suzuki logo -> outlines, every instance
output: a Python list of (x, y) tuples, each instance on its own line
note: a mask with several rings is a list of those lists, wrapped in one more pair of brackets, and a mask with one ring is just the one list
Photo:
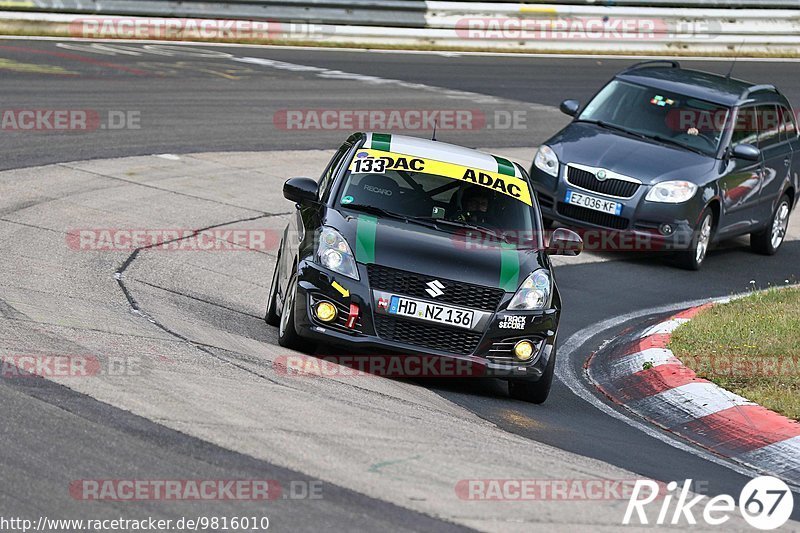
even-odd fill
[(429, 295), (434, 298), (440, 296), (444, 294), (443, 290), (445, 287), (439, 280), (435, 280), (426, 284), (428, 288), (427, 287), (426, 291)]

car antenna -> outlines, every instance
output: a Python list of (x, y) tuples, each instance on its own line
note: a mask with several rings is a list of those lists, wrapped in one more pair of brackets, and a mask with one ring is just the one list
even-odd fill
[(737, 60), (742, 48), (745, 43), (745, 40), (743, 39), (735, 53), (730, 67), (728, 72), (725, 77), (727, 78), (725, 79), (730, 79), (735, 66)]
[(436, 141), (437, 122), (435, 119), (434, 124), (434, 126), (431, 140), (434, 141)]

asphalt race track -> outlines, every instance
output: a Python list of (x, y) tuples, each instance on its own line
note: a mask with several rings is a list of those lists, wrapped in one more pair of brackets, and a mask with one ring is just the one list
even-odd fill
[[(293, 129), (280, 119), (289, 111), (385, 109), (470, 110), (469, 128), (439, 128), (439, 140), (494, 149), (529, 163), (535, 146), (568, 121), (556, 107), (567, 96), (583, 100), (631, 59), (505, 57), (237, 47), (124, 44), (8, 39), (0, 41), (0, 109), (84, 110), (97, 120), (88, 131), (0, 131), (0, 245), (0, 352), (146, 354), (146, 374), (88, 381), (0, 379), (4, 420), (0, 428), (0, 515), (68, 517), (86, 515), (247, 515), (264, 512), (263, 503), (124, 502), (107, 504), (77, 501), (65, 488), (76, 479), (278, 479), (283, 485), (325, 479), (324, 499), (271, 501), (265, 510), (280, 530), (379, 530), (516, 529), (534, 523), (545, 529), (576, 524), (614, 527), (625, 508), (604, 503), (508, 504), (502, 509), (431, 499), (437, 491), (447, 491), (447, 472), (434, 466), (458, 449), (462, 468), (449, 486), (466, 477), (619, 476), (628, 473), (664, 481), (695, 479), (707, 494), (737, 494), (750, 477), (697, 449), (673, 446), (668, 435), (651, 436), (589, 404), (560, 379), (543, 407), (510, 400), (502, 383), (495, 380), (326, 382), (294, 382), (274, 376), (270, 359), (282, 354), (274, 330), (261, 321), (275, 253), (182, 254), (150, 251), (105, 254), (76, 253), (64, 243), (67, 230), (84, 227), (266, 227), (279, 232), (293, 207), (279, 195), (283, 178), (320, 172), (328, 154), (349, 132), (346, 127)], [(701, 273), (674, 269), (663, 259), (622, 252), (558, 263), (557, 278), (564, 301), (561, 335), (563, 369), (580, 378), (584, 361), (605, 339), (661, 307), (799, 281), (800, 241), (789, 241), (773, 259), (751, 254), (744, 239), (712, 251)], [(779, 86), (796, 106), (800, 105), (800, 62), (738, 61), (736, 77)], [(319, 415), (315, 403), (338, 405), (342, 415), (338, 424)], [(696, 68), (725, 73), (729, 62), (684, 61)], [(617, 316), (632, 317), (594, 335), (593, 325)], [(529, 448), (535, 468), (513, 455)], [(417, 468), (433, 471), (431, 481), (415, 479)], [(475, 441), (458, 441), (459, 430)], [(341, 423), (351, 421), (352, 439)]]

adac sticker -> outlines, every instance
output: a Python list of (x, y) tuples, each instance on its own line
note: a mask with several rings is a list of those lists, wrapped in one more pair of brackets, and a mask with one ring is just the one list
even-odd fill
[[(367, 152), (368, 157), (364, 158), (355, 157), (348, 170), (355, 173), (383, 173), (388, 170), (397, 170), (421, 172), (479, 185), (514, 198), (530, 206), (532, 202), (530, 191), (526, 182), (521, 178), (487, 170), (477, 169), (427, 158), (423, 158), (402, 154), (372, 149), (368, 149), (359, 153)], [(380, 161), (385, 164), (378, 163), (369, 161)]]

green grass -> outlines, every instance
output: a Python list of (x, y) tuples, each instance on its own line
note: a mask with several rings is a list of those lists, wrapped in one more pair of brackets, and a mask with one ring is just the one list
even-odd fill
[(800, 420), (800, 289), (774, 289), (753, 294), (726, 304), (717, 305), (700, 313), (693, 320), (677, 329), (672, 336), (669, 347), (675, 355), (700, 376), (748, 399), (796, 420)]

